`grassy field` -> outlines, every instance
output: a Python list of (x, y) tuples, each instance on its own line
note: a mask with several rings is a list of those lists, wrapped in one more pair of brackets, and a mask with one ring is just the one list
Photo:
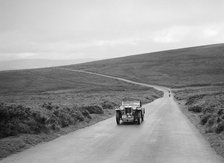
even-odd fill
[(209, 87), (199, 87), (183, 89), (178, 89), (173, 91), (175, 95), (175, 98), (182, 107), (184, 112), (191, 121), (200, 131), (207, 139), (210, 143), (211, 145), (217, 152), (218, 153), (224, 157), (224, 87), (211, 86)]
[(83, 64), (66, 66), (69, 68), (76, 69), (83, 69), (96, 72), (122, 77), (133, 80), (137, 81), (166, 86), (173, 87), (197, 86), (212, 85), (224, 85), (224, 67), (223, 69), (224, 61), (224, 44), (218, 44), (216, 45), (212, 45), (197, 47), (188, 48), (173, 50), (151, 53), (138, 55), (119, 58), (112, 59), (89, 63)]
[(163, 93), (152, 88), (148, 88), (93, 75), (56, 69), (54, 68), (45, 68), (47, 69), (42, 69), (15, 71), (8, 71), (0, 72), (0, 141), (0, 159), (10, 154), (27, 148), (43, 141), (47, 141), (69, 132), (95, 123), (106, 118), (112, 117), (114, 114), (114, 108), (120, 105), (122, 99), (126, 97), (131, 97), (141, 99), (143, 103), (147, 103), (162, 96)]

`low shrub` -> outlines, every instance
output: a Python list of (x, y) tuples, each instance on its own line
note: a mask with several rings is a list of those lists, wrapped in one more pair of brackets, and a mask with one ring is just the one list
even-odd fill
[[(24, 122), (30, 126), (30, 130), (29, 133), (36, 134), (43, 132), (49, 132), (49, 128), (47, 128), (46, 124), (48, 117), (47, 115), (43, 114), (39, 111), (33, 111), (32, 114), (32, 116), (30, 116), (31, 121), (26, 122)], [(24, 132), (19, 132), (22, 133)]]
[(80, 111), (84, 117), (91, 119), (92, 119), (91, 115), (89, 114), (88, 110), (85, 110), (81, 109)]
[(216, 129), (216, 125), (215, 127), (216, 122), (216, 118), (213, 116), (211, 116), (208, 120), (205, 126), (205, 131), (208, 133), (213, 133)]
[(206, 132), (214, 132), (218, 134), (224, 131), (224, 119), (222, 117), (223, 115), (221, 110), (220, 112), (220, 108), (217, 112), (210, 114), (212, 113), (208, 113), (204, 115), (204, 114), (199, 117), (201, 118), (200, 123), (201, 125), (205, 125)]
[(216, 118), (213, 116), (212, 116), (208, 119), (207, 123), (207, 127), (210, 127), (214, 125), (216, 121)]
[(85, 118), (82, 113), (78, 110), (75, 111), (71, 114), (74, 119), (76, 119), (76, 121), (81, 122), (82, 120), (83, 122)]
[(42, 106), (42, 108), (44, 108), (48, 110), (55, 110), (59, 109), (59, 106), (57, 105), (53, 105), (52, 102), (46, 102), (48, 103), (44, 103)]
[(107, 101), (103, 101), (105, 102), (101, 103), (102, 108), (105, 109), (114, 109), (115, 106), (116, 108), (117, 104), (116, 103)]
[(60, 126), (59, 119), (55, 114), (49, 114), (47, 121), (46, 119), (46, 124), (47, 128), (51, 129), (52, 130), (60, 130), (61, 124)]
[(26, 123), (30, 121), (30, 117), (32, 117), (32, 113), (30, 108), (21, 106), (22, 105), (7, 105), (3, 103), (1, 103), (0, 106), (0, 138), (2, 138), (8, 136), (13, 136), (18, 134), (21, 132), (25, 133), (29, 133), (30, 127), (30, 126)]
[(196, 95), (189, 97), (188, 98), (186, 104), (187, 105), (191, 105), (200, 99), (201, 99), (206, 95), (202, 94), (200, 95)]
[(223, 116), (224, 114), (224, 109), (219, 109), (217, 112), (217, 113), (219, 116)]
[(224, 115), (223, 115), (219, 117), (222, 118), (220, 119), (224, 120)]
[(202, 107), (198, 106), (192, 106), (188, 108), (188, 110), (195, 113), (199, 113), (202, 112)]
[(215, 130), (216, 133), (219, 134), (224, 131), (224, 121), (222, 121), (219, 123), (218, 124)]
[(203, 115), (201, 118), (200, 123), (201, 125), (205, 125), (208, 121), (211, 116), (212, 115)]
[(1, 103), (0, 106), (0, 138), (8, 137), (9, 136), (14, 136), (23, 133), (33, 134), (37, 134), (42, 132), (47, 133), (53, 130), (61, 130), (59, 129), (67, 126), (76, 124), (77, 122), (84, 121), (86, 118), (91, 119), (90, 113), (99, 114), (103, 114), (103, 109), (98, 106), (88, 106), (81, 109), (75, 107), (71, 108), (58, 106), (51, 103), (44, 103), (38, 111), (32, 110), (31, 108), (25, 107), (21, 105), (8, 105)]
[(86, 110), (91, 114), (103, 114), (104, 112), (102, 107), (95, 105), (91, 106), (83, 106), (79, 109)]
[(65, 108), (63, 109), (60, 108), (60, 109), (54, 111), (53, 114), (58, 118), (58, 122), (60, 126), (61, 127), (63, 128), (68, 126), (72, 124), (75, 124), (75, 119), (71, 116), (70, 112), (68, 112)]
[(9, 136), (14, 136), (23, 133), (31, 134), (48, 133), (52, 130), (59, 130), (70, 125), (73, 125), (79, 122), (92, 118), (90, 114), (102, 114), (104, 113), (103, 109), (112, 109), (116, 105), (115, 103), (106, 101), (106, 102), (102, 103), (102, 107), (95, 105), (91, 106), (75, 107), (69, 108), (71, 107), (64, 107), (52, 104), (51, 102), (45, 103), (38, 109), (40, 110), (34, 110), (28, 107), (25, 107), (21, 105), (7, 105), (3, 103), (0, 103), (0, 138), (8, 137)]
[(211, 114), (215, 112), (216, 110), (216, 109), (210, 106), (208, 106), (203, 109), (203, 114), (209, 114), (207, 113)]

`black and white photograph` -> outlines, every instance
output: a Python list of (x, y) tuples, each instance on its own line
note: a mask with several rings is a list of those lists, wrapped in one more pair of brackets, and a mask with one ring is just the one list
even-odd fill
[(0, 163), (224, 163), (224, 0), (219, 0), (0, 0)]

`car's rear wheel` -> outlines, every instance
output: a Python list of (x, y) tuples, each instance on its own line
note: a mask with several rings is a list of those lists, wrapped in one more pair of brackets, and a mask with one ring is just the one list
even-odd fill
[(121, 120), (120, 113), (118, 112), (116, 112), (116, 121), (117, 125), (120, 125), (120, 118)]

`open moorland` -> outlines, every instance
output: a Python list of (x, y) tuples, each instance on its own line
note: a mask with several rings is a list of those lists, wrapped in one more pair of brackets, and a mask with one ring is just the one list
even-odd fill
[(123, 98), (130, 97), (141, 99), (145, 103), (150, 102), (162, 96), (163, 93), (152, 88), (148, 88), (122, 82), (115, 80), (97, 76), (51, 68), (46, 69), (25, 70), (17, 71), (6, 71), (0, 72), (0, 118), (0, 157), (4, 157), (10, 154), (27, 148), (43, 141), (48, 141), (61, 135), (92, 124), (114, 115), (114, 108), (118, 106)]
[[(48, 68), (44, 69), (40, 69), (16, 71), (6, 71), (0, 72), (0, 104), (1, 120), (1, 136), (0, 145), (1, 157), (30, 146), (44, 140), (49, 140), (60, 135), (81, 127), (86, 126), (113, 115), (113, 108), (119, 104), (122, 98), (129, 96), (142, 99), (146, 103), (162, 96), (162, 93), (151, 88), (147, 88), (130, 84), (115, 80), (88, 74), (79, 73), (56, 68)], [(221, 154), (223, 150), (223, 113), (223, 107), (224, 67), (224, 44), (204, 46), (165, 51), (125, 57), (99, 61), (75, 65), (63, 66), (69, 69), (80, 69), (124, 78), (144, 83), (167, 86), (175, 89), (175, 97), (179, 100), (184, 101), (182, 104), (188, 109), (183, 109), (185, 113), (192, 121), (208, 138), (213, 147)]]
[(75, 65), (66, 66), (67, 68), (78, 69), (82, 69), (106, 74), (116, 76), (123, 77), (132, 80), (151, 84), (160, 85), (171, 87), (201, 86), (212, 85), (224, 85), (224, 44), (218, 44), (216, 45), (211, 45), (180, 49), (150, 53), (106, 60), (101, 61)]

